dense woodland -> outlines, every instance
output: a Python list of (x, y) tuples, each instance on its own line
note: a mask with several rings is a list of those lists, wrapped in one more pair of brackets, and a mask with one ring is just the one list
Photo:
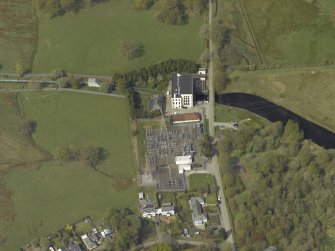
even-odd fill
[(294, 122), (290, 121), (284, 126), (279, 122), (265, 126), (255, 122), (240, 125), (240, 130), (225, 130), (223, 138), (218, 144), (220, 155), (222, 175), (226, 193), (232, 213), (236, 240), (240, 250), (263, 250), (270, 245), (275, 246), (280, 250), (334, 250), (335, 210), (335, 186), (335, 150), (326, 150), (309, 141), (303, 139), (303, 134)]

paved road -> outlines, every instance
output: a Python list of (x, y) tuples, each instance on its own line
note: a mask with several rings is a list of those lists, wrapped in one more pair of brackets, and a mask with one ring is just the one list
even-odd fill
[(125, 96), (123, 95), (114, 94), (110, 93), (105, 93), (90, 91), (74, 89), (66, 88), (46, 88), (42, 89), (0, 89), (0, 93), (10, 93), (29, 92), (73, 92), (77, 93), (90, 94), (102, 96), (109, 96), (121, 98), (125, 98)]
[[(209, 101), (208, 106), (206, 110), (207, 114), (207, 118), (209, 122), (209, 133), (213, 140), (215, 138), (214, 121), (214, 115), (215, 95), (214, 84), (213, 80), (214, 54), (212, 36), (212, 25), (213, 15), (212, 11), (213, 7), (212, 1), (209, 1), (209, 41), (210, 61), (208, 74), (209, 86)], [(218, 187), (218, 194), (221, 198), (222, 203), (220, 205), (220, 210), (221, 214), (220, 218), (221, 224), (229, 234), (227, 241), (233, 245), (234, 243), (233, 234), (229, 219), (228, 211), (227, 206), (225, 202), (225, 198), (222, 187), (222, 181), (220, 173), (217, 159), (217, 155), (215, 155), (207, 166), (209, 172), (215, 176)]]

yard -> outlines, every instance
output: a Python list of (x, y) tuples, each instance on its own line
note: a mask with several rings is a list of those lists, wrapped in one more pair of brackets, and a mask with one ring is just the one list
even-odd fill
[[(139, 12), (134, 9), (134, 0), (115, 0), (99, 4), (93, 7), (86, 7), (76, 14), (68, 13), (61, 17), (50, 19), (40, 13), (39, 20), (39, 38), (38, 49), (34, 63), (33, 71), (37, 73), (42, 72), (49, 72), (58, 67), (62, 68), (70, 72), (79, 73), (110, 75), (115, 72), (123, 72), (139, 68), (172, 58), (183, 58), (197, 61), (202, 52), (203, 44), (198, 34), (204, 18), (191, 18), (187, 25), (170, 25), (157, 22), (153, 16), (157, 12), (155, 5), (152, 10)], [(143, 44), (145, 52), (143, 56), (137, 59), (128, 60), (120, 55), (120, 43), (125, 40), (132, 40)]]
[[(242, 92), (254, 94), (265, 98), (292, 111), (297, 114), (305, 118), (331, 130), (335, 132), (335, 119), (333, 115), (335, 108), (335, 89), (334, 85), (335, 73), (335, 66), (326, 66), (324, 67), (318, 67), (290, 69), (243, 72), (237, 72), (232, 76), (233, 82), (227, 87), (226, 92)], [(265, 106), (264, 109), (270, 109)]]
[(35, 93), (19, 94), (20, 107), (26, 117), (37, 122), (37, 131), (34, 135), (35, 142), (44, 149), (52, 153), (56, 147), (69, 145), (78, 146), (91, 144), (106, 148), (107, 158), (98, 168), (112, 177), (103, 175), (80, 162), (60, 162), (55, 160), (41, 163), (40, 168), (16, 168), (8, 173), (5, 179), (6, 188), (11, 192), (14, 213), (14, 223), (7, 228), (8, 238), (1, 248), (8, 251), (15, 250), (36, 238), (44, 237), (62, 228), (67, 224), (75, 222), (86, 216), (90, 216), (95, 220), (99, 220), (107, 208), (116, 207), (136, 207), (138, 202), (136, 185), (134, 179), (136, 174), (131, 147), (129, 119), (129, 115), (125, 99), (84, 94), (35, 92)]
[(215, 192), (217, 191), (212, 191), (216, 186), (215, 177), (209, 174), (205, 174), (201, 173), (203, 174), (191, 174), (189, 177), (189, 191), (193, 191), (208, 192), (208, 191), (216, 193)]

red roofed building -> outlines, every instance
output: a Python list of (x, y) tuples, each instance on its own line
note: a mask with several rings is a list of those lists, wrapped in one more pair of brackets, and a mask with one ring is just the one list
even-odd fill
[(171, 116), (171, 120), (173, 124), (188, 123), (196, 123), (201, 121), (201, 114), (199, 113), (186, 113), (184, 114), (179, 114), (173, 115)]

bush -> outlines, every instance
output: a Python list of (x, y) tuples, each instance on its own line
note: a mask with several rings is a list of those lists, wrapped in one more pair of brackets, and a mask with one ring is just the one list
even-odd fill
[(28, 120), (24, 120), (26, 121), (23, 121), (20, 127), (20, 130), (22, 134), (26, 136), (30, 135), (36, 131), (37, 123), (34, 121)]
[(135, 3), (135, 9), (139, 11), (143, 10), (147, 10), (151, 8), (154, 4), (154, 0), (136, 0)]
[(124, 41), (121, 43), (120, 50), (121, 54), (127, 58), (129, 60), (133, 60), (133, 59), (141, 57), (144, 53), (144, 46), (141, 44), (134, 41)]
[(66, 88), (71, 87), (70, 84), (70, 82), (68, 78), (64, 77), (57, 79), (57, 86), (60, 88)]
[(157, 14), (156, 17), (159, 22), (163, 22), (165, 23), (177, 25), (178, 24), (183, 24), (187, 21), (187, 16), (184, 11), (184, 7), (181, 0), (161, 0), (160, 3), (160, 10)]

